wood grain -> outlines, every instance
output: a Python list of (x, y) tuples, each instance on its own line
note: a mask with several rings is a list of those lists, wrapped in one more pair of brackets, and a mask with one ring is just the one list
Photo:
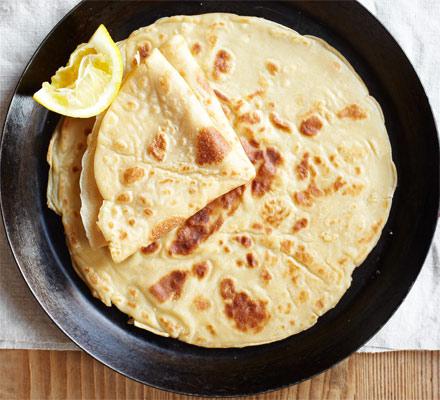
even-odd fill
[[(106, 399), (190, 400), (195, 397), (181, 396), (153, 389), (127, 379), (100, 364), (84, 353), (77, 351), (52, 351), (0, 350), (0, 400), (47, 399)], [(310, 380), (284, 390), (247, 398), (254, 400), (286, 400), (303, 399), (307, 400), (336, 399), (393, 399), (400, 400), (409, 399), (420, 400), (440, 398), (440, 352), (411, 352), (402, 352), (367, 354), (356, 354), (332, 369)]]

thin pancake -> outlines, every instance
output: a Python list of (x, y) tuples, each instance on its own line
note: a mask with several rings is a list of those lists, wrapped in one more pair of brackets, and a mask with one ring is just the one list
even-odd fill
[[(251, 183), (236, 189), (211, 203), (173, 231), (120, 264), (115, 264), (105, 248), (93, 253), (86, 239), (68, 243), (74, 262), (92, 291), (107, 304), (112, 303), (135, 320), (137, 326), (206, 347), (238, 347), (275, 341), (309, 328), (319, 316), (335, 306), (350, 285), (353, 269), (362, 262), (377, 242), (387, 219), (396, 182), (395, 170), (381, 110), (345, 59), (327, 45), (265, 20), (224, 14), (168, 18), (133, 33), (128, 40), (125, 53), (128, 70), (142, 58), (139, 49), (160, 47), (176, 33), (183, 35), (195, 57), (223, 105), (229, 108), (234, 126), (257, 170), (257, 176)], [(63, 221), (67, 234), (81, 230), (79, 220), (65, 220), (64, 215), (74, 215), (75, 204), (63, 204), (62, 199), (77, 196), (75, 176), (69, 172), (75, 161), (65, 153), (56, 155), (50, 173), (64, 176), (50, 181), (68, 182), (60, 188), (52, 188), (58, 200), (55, 206), (63, 211)]]
[(96, 183), (104, 200), (98, 216), (98, 225), (109, 245), (112, 258), (119, 262), (174, 228), (215, 198), (234, 188), (247, 182), (255, 176), (255, 171), (231, 127), (227, 130), (219, 130), (183, 79), (156, 48), (147, 59), (129, 74), (117, 97), (104, 117), (98, 134), (94, 165)]

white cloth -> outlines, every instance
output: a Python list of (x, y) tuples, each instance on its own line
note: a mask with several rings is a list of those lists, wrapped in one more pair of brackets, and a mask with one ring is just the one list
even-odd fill
[[(388, 28), (404, 49), (418, 72), (430, 99), (435, 115), (440, 116), (440, 82), (437, 70), (440, 64), (440, 0), (362, 0), (369, 10)], [(78, 0), (0, 0), (0, 122), (4, 119), (12, 91), (25, 65), (38, 45), (56, 23), (76, 4)], [(439, 255), (440, 235), (437, 231), (435, 240), (419, 278), (404, 303), (388, 323), (361, 351), (380, 351), (410, 349), (440, 349), (440, 264)], [(74, 345), (56, 328), (35, 301), (16, 268), (5, 239), (3, 228), (0, 228), (0, 348), (77, 349)]]

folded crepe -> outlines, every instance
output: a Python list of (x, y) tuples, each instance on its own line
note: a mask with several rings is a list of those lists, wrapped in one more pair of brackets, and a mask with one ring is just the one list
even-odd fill
[(98, 214), (103, 200), (95, 182), (94, 169), (94, 158), (95, 154), (97, 137), (104, 114), (97, 116), (91, 133), (87, 139), (87, 148), (82, 158), (82, 168), (80, 178), (80, 190), (81, 206), (80, 213), (85, 232), (90, 244), (93, 249), (106, 246), (107, 243), (101, 231), (97, 225)]
[(117, 97), (108, 110), (102, 121), (97, 137), (94, 161), (94, 176), (103, 201), (99, 212), (97, 224), (108, 244), (114, 262), (120, 262), (182, 223), (214, 199), (233, 189), (250, 181), (255, 175), (255, 170), (231, 127), (227, 129), (213, 120), (185, 81), (166, 59), (158, 49), (154, 49), (149, 57), (128, 75)]

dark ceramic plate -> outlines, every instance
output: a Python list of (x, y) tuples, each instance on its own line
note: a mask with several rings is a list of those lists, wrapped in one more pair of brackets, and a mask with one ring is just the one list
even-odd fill
[[(37, 51), (24, 72), (13, 97), (4, 127), (1, 152), (1, 201), (6, 232), (17, 263), (29, 287), (46, 312), (66, 335), (84, 350), (103, 363), (126, 376), (155, 387), (177, 392), (205, 395), (241, 395), (273, 390), (308, 378), (332, 366), (366, 343), (387, 321), (405, 297), (419, 273), (430, 245), (437, 219), (439, 188), (439, 156), (437, 134), (429, 103), (417, 75), (399, 46), (379, 22), (356, 2), (301, 1), (289, 2), (155, 2), (139, 1), (127, 2), (91, 1), (81, 3), (56, 26)], [(116, 40), (121, 40), (136, 28), (150, 24), (160, 17), (178, 14), (196, 14), (219, 11), (259, 16), (281, 23), (302, 33), (315, 35), (324, 39), (345, 55), (359, 73), (383, 108), (399, 179), (389, 219), (378, 244), (361, 267), (355, 271), (352, 285), (336, 308), (324, 315), (314, 327), (302, 333), (272, 344), (240, 349), (205, 349), (155, 335), (128, 325), (126, 317), (115, 308), (108, 308), (92, 297), (88, 289), (73, 271), (65, 243), (61, 220), (47, 209), (45, 195), (48, 170), (45, 158), (50, 137), (59, 117), (36, 104), (31, 97), (43, 81), (48, 80), (58, 66), (63, 65), (78, 43), (87, 41), (99, 24), (104, 23)]]

